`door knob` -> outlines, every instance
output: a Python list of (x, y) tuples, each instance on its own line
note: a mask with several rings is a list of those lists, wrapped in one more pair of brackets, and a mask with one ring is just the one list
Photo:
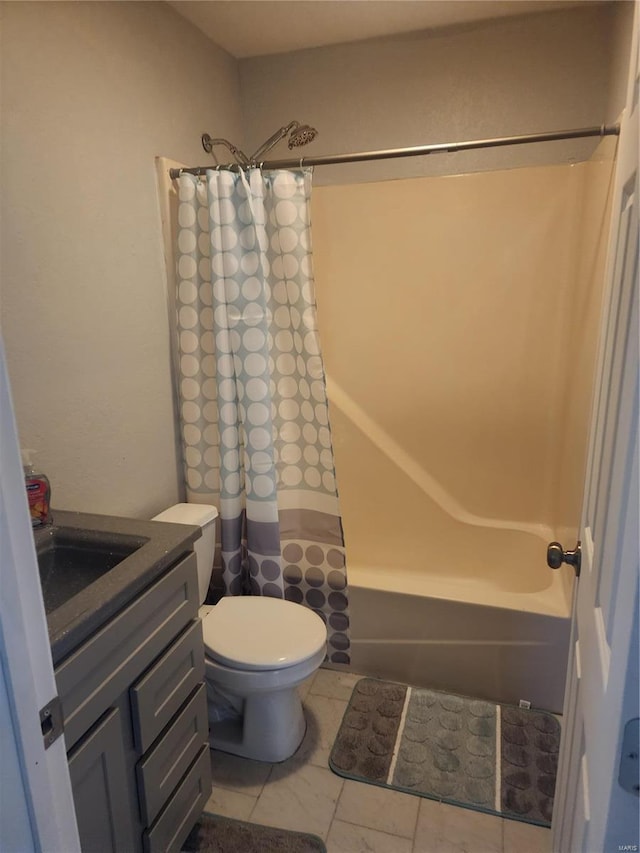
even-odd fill
[(578, 541), (574, 550), (564, 550), (562, 545), (558, 542), (552, 542), (548, 545), (547, 552), (547, 563), (550, 568), (555, 569), (559, 569), (563, 563), (573, 566), (577, 577), (580, 575), (581, 557), (581, 542)]

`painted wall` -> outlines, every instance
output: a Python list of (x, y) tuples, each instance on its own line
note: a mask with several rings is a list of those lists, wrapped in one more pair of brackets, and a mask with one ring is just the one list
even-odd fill
[(167, 300), (154, 157), (162, 154), (187, 163), (201, 160), (200, 134), (207, 129), (238, 140), (242, 137), (237, 63), (164, 3), (80, 2), (3, 3), (2, 50), (2, 248), (1, 319), (22, 446), (38, 449), (37, 461), (52, 481), (54, 507), (145, 517), (178, 500), (180, 491), (172, 397)]
[(617, 120), (626, 102), (626, 90), (633, 32), (634, 16), (634, 0), (624, 0), (612, 4), (613, 14), (608, 81), (606, 120), (608, 124)]
[[(314, 124), (321, 132), (311, 145), (293, 152), (323, 154), (406, 146), (599, 125), (605, 121), (612, 37), (617, 20), (614, 2), (536, 15), (486, 22), (469, 26), (245, 60), (240, 63), (246, 134), (249, 148), (253, 150), (280, 125), (294, 118)], [(377, 180), (383, 178), (444, 174), (587, 159), (595, 148), (593, 141), (577, 141), (371, 163), (323, 167), (316, 172), (315, 185)], [(287, 146), (281, 143), (272, 156), (287, 156)]]

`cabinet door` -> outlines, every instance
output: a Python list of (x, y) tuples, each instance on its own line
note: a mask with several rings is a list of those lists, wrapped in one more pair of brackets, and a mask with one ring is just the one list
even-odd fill
[(132, 820), (129, 782), (127, 776), (121, 725), (121, 713), (116, 707), (105, 714), (97, 724), (69, 754), (69, 767), (81, 846), (83, 853), (127, 853), (141, 849)]

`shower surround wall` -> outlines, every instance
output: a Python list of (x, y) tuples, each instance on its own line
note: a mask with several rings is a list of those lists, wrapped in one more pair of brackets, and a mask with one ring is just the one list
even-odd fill
[(523, 697), (550, 709), (561, 710), (572, 581), (570, 568), (554, 574), (545, 564), (546, 544), (559, 530), (573, 536), (579, 519), (586, 435), (607, 233), (607, 200), (615, 142), (604, 141), (593, 161), (570, 166), (545, 166), (463, 175), (315, 188), (312, 211), (319, 323), (322, 335), (352, 597), (354, 667), (375, 674), (514, 702)]
[[(606, 230), (603, 218), (612, 162), (601, 160), (570, 166), (552, 166), (316, 189), (313, 199), (314, 261), (316, 271), (320, 329), (330, 330), (323, 339), (327, 371), (334, 393), (339, 478), (351, 562), (420, 571), (425, 552), (433, 554), (431, 572), (449, 574), (449, 564), (467, 564), (467, 557), (451, 558), (465, 543), (451, 531), (434, 539), (434, 530), (451, 517), (478, 530), (506, 525), (543, 541), (556, 533), (558, 490), (567, 489), (558, 476), (562, 456), (571, 455), (577, 443), (582, 449), (571, 468), (582, 468), (584, 436), (574, 434), (573, 444), (564, 441), (565, 400), (575, 379), (589, 387), (595, 340), (582, 334), (587, 302), (592, 319), (599, 309), (602, 265), (585, 278), (585, 267)], [(573, 421), (587, 431), (589, 390), (573, 403)], [(573, 494), (561, 501), (579, 515), (581, 483), (572, 482)], [(586, 380), (572, 368), (576, 341), (586, 365)], [(590, 221), (583, 222), (587, 193), (598, 199)], [(468, 573), (474, 578), (478, 571), (472, 558)], [(517, 586), (509, 571), (503, 583)], [(388, 475), (381, 475), (382, 465), (392, 465)], [(409, 505), (402, 498), (411, 489)]]

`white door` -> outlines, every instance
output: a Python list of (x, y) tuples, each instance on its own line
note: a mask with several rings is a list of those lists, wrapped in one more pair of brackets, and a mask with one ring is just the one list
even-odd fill
[(622, 851), (638, 851), (638, 744), (623, 742), (626, 724), (639, 716), (638, 645), (639, 512), (638, 499), (638, 159), (638, 9), (636, 5), (634, 47), (627, 102), (620, 135), (607, 270), (608, 306), (604, 313), (581, 526), (582, 564), (574, 601), (572, 636), (564, 711), (564, 732), (558, 776), (552, 833), (553, 853), (618, 853)]
[(45, 746), (39, 712), (52, 702), (57, 693), (24, 482), (3, 347), (0, 339), (0, 725), (0, 849), (4, 853), (81, 853), (63, 735)]

